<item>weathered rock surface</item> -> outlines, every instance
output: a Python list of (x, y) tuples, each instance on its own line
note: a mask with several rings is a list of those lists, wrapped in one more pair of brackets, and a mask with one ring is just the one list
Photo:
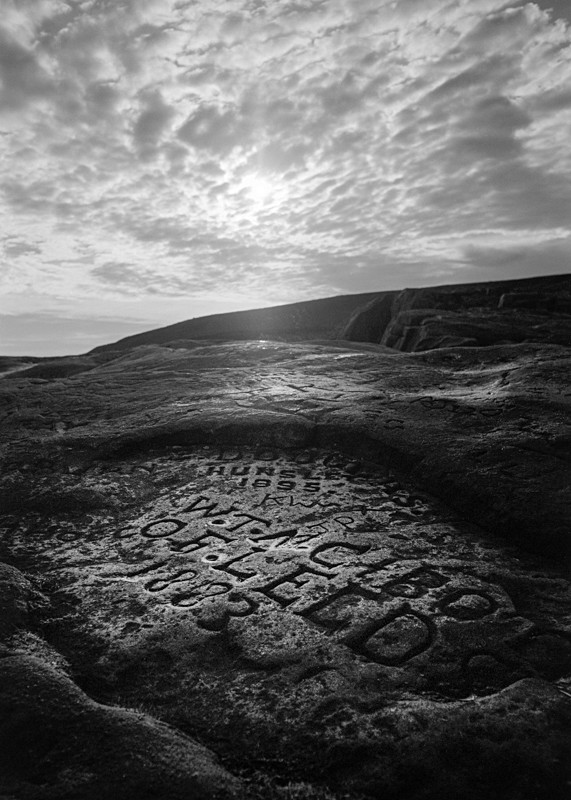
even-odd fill
[(404, 352), (414, 352), (446, 347), (490, 346), (495, 344), (541, 342), (571, 346), (571, 277), (564, 275), (481, 284), (446, 286), (427, 289), (406, 289), (397, 294), (389, 294), (372, 299), (365, 307), (355, 312), (344, 331), (344, 338), (355, 341), (375, 342)]
[(184, 346), (135, 348), (66, 378), (8, 377), (0, 382), (2, 446), (2, 535), (0, 555), (10, 566), (2, 575), (11, 593), (5, 609), (1, 730), (6, 756), (0, 792), (15, 798), (165, 797), (328, 798), (563, 800), (569, 796), (571, 737), (571, 598), (568, 567), (570, 511), (569, 349), (557, 344), (518, 344), (403, 353), (368, 344), (239, 342), (217, 345), (189, 342)]
[(69, 678), (34, 658), (17, 655), (0, 660), (0, 769), (2, 790), (20, 798), (50, 797), (58, 800), (107, 797), (129, 800), (133, 798), (234, 798), (240, 792), (240, 783), (222, 768), (207, 749), (147, 715), (115, 707), (102, 706), (89, 699)]

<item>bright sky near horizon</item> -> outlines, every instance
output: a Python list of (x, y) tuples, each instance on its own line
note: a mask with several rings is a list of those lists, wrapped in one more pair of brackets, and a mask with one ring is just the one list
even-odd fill
[(3, 0), (0, 24), (0, 354), (52, 355), (81, 352), (132, 333), (206, 314), (356, 292), (568, 272), (571, 264), (571, 0), (145, 0)]

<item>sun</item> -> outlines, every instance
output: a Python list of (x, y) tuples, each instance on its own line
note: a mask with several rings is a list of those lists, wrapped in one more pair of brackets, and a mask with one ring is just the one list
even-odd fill
[(272, 183), (268, 178), (257, 174), (248, 176), (244, 181), (244, 187), (249, 198), (256, 203), (260, 204), (263, 203), (271, 197), (274, 191), (274, 187)]

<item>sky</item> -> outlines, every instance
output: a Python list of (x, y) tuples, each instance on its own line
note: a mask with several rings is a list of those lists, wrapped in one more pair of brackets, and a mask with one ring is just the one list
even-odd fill
[(571, 0), (100, 0), (3, 0), (0, 21), (0, 354), (55, 355), (79, 353), (126, 335), (202, 315), (352, 293), (570, 272), (571, 256)]

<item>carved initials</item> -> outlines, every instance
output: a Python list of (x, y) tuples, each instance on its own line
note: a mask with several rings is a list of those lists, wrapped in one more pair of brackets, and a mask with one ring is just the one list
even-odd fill
[(241, 567), (240, 562), (257, 552), (262, 552), (264, 548), (254, 548), (222, 563), (213, 564), (211, 568), (223, 571), (235, 577), (240, 581), (244, 581), (256, 575), (256, 571), (250, 568), (245, 569)]
[(228, 530), (233, 532), (247, 525), (257, 522), (262, 524), (269, 528), (270, 524), (270, 521), (266, 519), (246, 513), (241, 512), (239, 513), (234, 513), (234, 518), (244, 518), (244, 521), (237, 524), (229, 528)]
[[(363, 554), (371, 549), (371, 545), (360, 545), (334, 542), (318, 546), (311, 554), (311, 560), (329, 569), (344, 565), (346, 563), (346, 559), (339, 555), (338, 551), (345, 550), (356, 556)], [(327, 559), (326, 553), (333, 551)]]
[(270, 542), (270, 548), (273, 549), (282, 545), (289, 540), (291, 540), (297, 533), (296, 527), (271, 533), (269, 532), (261, 532), (261, 534), (255, 535), (250, 535), (250, 540), (256, 543), (266, 542)]
[(177, 541), (171, 542), (171, 550), (178, 552), (190, 553), (210, 547), (214, 547), (226, 544), (232, 540), (232, 537), (225, 536), (222, 531), (214, 532), (209, 531), (191, 540), (187, 540), (178, 542)]
[(288, 596), (293, 590), (302, 588), (316, 577), (325, 578), (330, 578), (327, 574), (318, 571), (311, 568), (302, 566), (290, 573), (276, 579), (265, 586), (254, 590), (262, 593), (272, 600), (278, 603), (282, 608), (286, 608), (298, 600), (298, 595)]
[(187, 507), (183, 509), (181, 513), (189, 514), (196, 512), (203, 512), (201, 517), (205, 518), (218, 517), (226, 515), (238, 510), (236, 506), (233, 503), (229, 508), (216, 511), (215, 510), (219, 505), (217, 501), (212, 502), (207, 496), (200, 496), (190, 503)]
[(146, 537), (151, 539), (166, 538), (178, 532), (186, 527), (186, 523), (180, 520), (172, 518), (167, 518), (153, 522), (152, 522), (144, 526), (141, 530), (141, 534)]

